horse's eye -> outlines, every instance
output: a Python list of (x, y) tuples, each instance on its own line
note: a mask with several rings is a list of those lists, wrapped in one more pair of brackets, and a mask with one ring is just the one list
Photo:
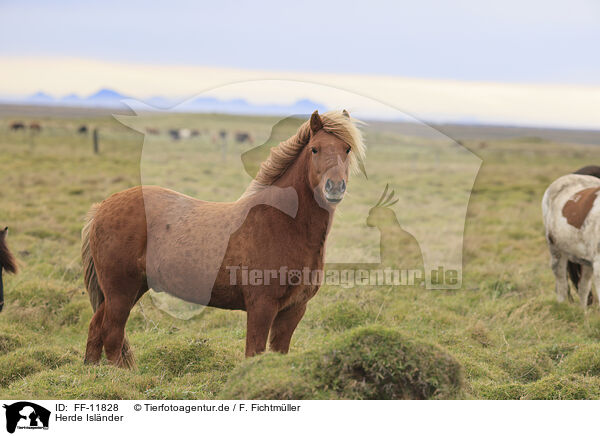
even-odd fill
[(313, 154), (317, 154), (317, 149), (314, 147), (312, 147), (312, 152)]
[(349, 154), (351, 150), (351, 147), (350, 147), (346, 150), (346, 154)]

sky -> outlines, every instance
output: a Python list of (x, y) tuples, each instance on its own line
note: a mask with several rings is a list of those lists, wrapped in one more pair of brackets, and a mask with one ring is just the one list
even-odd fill
[[(314, 81), (328, 84), (342, 83), (376, 99), (394, 94), (392, 103), (403, 101), (408, 112), (425, 113), (419, 105), (418, 95), (405, 96), (402, 92), (422, 93), (431, 104), (428, 113), (446, 112), (448, 118), (476, 118), (503, 123), (510, 104), (519, 112), (513, 115), (514, 121), (553, 123), (564, 117), (562, 113), (546, 119), (529, 119), (522, 105), (530, 105), (529, 112), (537, 109), (533, 96), (545, 104), (559, 102), (566, 96), (571, 110), (556, 108), (565, 115), (563, 125), (593, 126), (600, 89), (600, 56), (597, 54), (600, 41), (600, 2), (596, 0), (553, 1), (306, 1), (306, 2), (259, 1), (172, 1), (158, 2), (104, 0), (100, 2), (58, 1), (0, 1), (0, 95), (26, 94), (41, 91), (62, 95), (73, 92), (86, 95), (101, 87), (119, 88), (120, 93), (143, 95), (177, 95), (183, 98), (230, 80), (281, 78)], [(382, 83), (388, 83), (390, 92), (381, 92)], [(489, 108), (493, 104), (506, 106), (495, 111)], [(508, 92), (511, 96), (509, 102), (500, 97)], [(464, 102), (460, 103), (460, 93), (469, 96)], [(466, 112), (461, 107), (472, 105)]]

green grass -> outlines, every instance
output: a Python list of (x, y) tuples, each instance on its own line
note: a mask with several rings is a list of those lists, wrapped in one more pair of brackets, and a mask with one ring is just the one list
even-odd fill
[[(594, 308), (585, 313), (574, 304), (557, 304), (541, 222), (540, 202), (544, 190), (554, 178), (600, 160), (600, 150), (591, 146), (552, 143), (531, 138), (497, 141), (486, 139), (486, 148), (478, 149), (478, 141), (463, 141), (484, 160), (469, 203), (465, 228), (463, 287), (455, 291), (430, 291), (417, 287), (338, 287), (325, 285), (313, 299), (292, 340), (291, 353), (285, 356), (270, 354), (244, 360), (245, 314), (208, 308), (185, 321), (156, 308), (149, 294), (134, 308), (127, 329), (138, 367), (128, 372), (105, 364), (86, 366), (82, 363), (91, 311), (82, 282), (79, 249), (81, 222), (90, 205), (117, 191), (139, 184), (142, 136), (108, 118), (80, 119), (43, 118), (44, 131), (31, 142), (27, 135), (7, 132), (8, 119), (0, 119), (0, 225), (10, 226), (9, 244), (20, 261), (21, 274), (5, 277), (5, 307), (0, 317), (0, 398), (149, 398), (202, 399), (227, 398), (483, 398), (487, 399), (600, 398), (600, 312)], [(159, 154), (150, 156), (144, 177), (205, 199), (235, 199), (250, 179), (239, 175), (239, 154), (249, 148), (231, 144), (226, 157), (232, 168), (218, 174), (213, 167), (222, 157), (208, 136), (172, 148), (166, 137), (152, 138), (156, 151), (162, 147), (170, 158), (161, 163)], [(416, 159), (422, 143), (390, 132), (371, 132), (369, 160), (393, 175), (396, 186), (415, 186), (406, 161), (389, 162), (394, 142), (403, 145), (403, 153)], [(179, 115), (155, 120), (159, 127), (190, 124), (213, 129), (251, 130), (259, 143), (267, 139), (273, 119)], [(364, 249), (359, 238), (343, 232), (361, 214), (344, 209), (336, 219), (335, 248), (352, 252)], [(101, 153), (93, 156), (89, 139), (74, 134), (73, 129), (82, 122), (101, 128)], [(431, 193), (452, 182), (436, 172), (422, 191), (399, 193), (410, 198)], [(435, 226), (437, 213), (425, 218), (406, 208), (403, 223), (426, 218)], [(377, 200), (364, 195), (363, 213)], [(201, 147), (204, 154), (185, 159), (195, 146)], [(386, 185), (382, 175), (370, 174), (372, 181)], [(350, 194), (362, 200), (363, 192), (358, 188)], [(188, 307), (173, 309), (191, 313)]]

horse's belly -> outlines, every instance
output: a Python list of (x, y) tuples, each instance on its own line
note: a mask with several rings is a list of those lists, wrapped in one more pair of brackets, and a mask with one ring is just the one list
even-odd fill
[(208, 306), (224, 309), (237, 310), (245, 310), (246, 308), (245, 301), (242, 292), (236, 287), (219, 287), (215, 286), (212, 291)]
[(222, 260), (224, 248), (216, 247), (207, 248), (201, 243), (196, 244), (192, 243), (190, 245), (170, 249), (168, 257), (164, 255), (165, 251), (161, 249), (161, 244), (149, 244), (149, 249), (146, 256), (146, 265), (148, 285), (155, 290), (165, 292), (193, 303), (207, 305), (211, 299), (213, 290)]
[(191, 259), (185, 255), (184, 258), (172, 258), (153, 265), (148, 262), (148, 286), (158, 292), (165, 292), (189, 302), (214, 307), (229, 309), (245, 309), (244, 299), (240, 289), (234, 285), (219, 279), (219, 266), (214, 262), (202, 262), (200, 258)]

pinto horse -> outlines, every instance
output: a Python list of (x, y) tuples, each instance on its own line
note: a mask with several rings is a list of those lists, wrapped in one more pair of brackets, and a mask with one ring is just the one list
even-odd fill
[[(89, 328), (85, 359), (89, 363), (99, 362), (103, 347), (108, 360), (118, 366), (129, 367), (133, 365), (133, 356), (125, 337), (125, 326), (131, 309), (149, 288), (171, 294), (187, 301), (225, 309), (245, 310), (247, 314), (246, 357), (265, 351), (268, 339), (271, 350), (287, 353), (293, 332), (306, 311), (307, 302), (317, 293), (321, 283), (317, 280), (291, 280), (283, 273), (307, 270), (322, 272), (326, 242), (336, 206), (344, 196), (350, 170), (356, 169), (365, 149), (357, 122), (346, 112), (328, 112), (320, 116), (316, 110), (292, 137), (273, 148), (254, 179), (239, 200), (231, 203), (204, 202), (161, 187), (141, 186), (117, 193), (90, 209), (82, 235), (82, 254), (85, 282), (94, 311)], [(250, 280), (244, 279), (249, 270)]]
[[(567, 266), (568, 272), (572, 282), (577, 291), (579, 287), (579, 283), (581, 275), (581, 267), (579, 264), (568, 261)], [(572, 174), (588, 175), (600, 178), (600, 166), (590, 165), (580, 168)], [(588, 301), (588, 305), (592, 305), (593, 301), (592, 295), (590, 295), (590, 300)], [(569, 298), (572, 302), (572, 298), (569, 292)]]
[[(577, 288), (581, 305), (585, 308), (588, 303), (590, 292), (594, 292), (594, 303), (598, 304), (598, 290), (600, 290), (600, 202), (595, 201), (600, 189), (600, 178), (588, 175), (571, 174), (561, 177), (551, 184), (545, 193), (542, 202), (542, 207), (546, 238), (551, 256), (551, 266), (556, 279), (556, 290), (558, 301), (562, 302), (569, 297), (569, 286), (567, 278), (567, 266), (568, 262), (580, 265), (581, 270)], [(595, 290), (591, 289), (593, 281)]]
[(8, 227), (6, 227), (2, 230), (0, 230), (0, 311), (2, 311), (4, 304), (4, 290), (3, 286), (2, 273), (4, 270), (10, 273), (15, 274), (17, 273), (18, 268), (15, 260), (6, 243), (6, 237), (8, 233)]

